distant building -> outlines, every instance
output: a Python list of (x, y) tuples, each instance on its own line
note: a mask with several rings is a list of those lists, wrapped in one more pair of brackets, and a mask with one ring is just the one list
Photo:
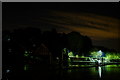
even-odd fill
[(50, 63), (51, 65), (51, 54), (48, 48), (43, 44), (42, 44), (33, 52), (34, 54), (33, 55), (37, 57), (38, 57), (39, 61), (43, 63)]

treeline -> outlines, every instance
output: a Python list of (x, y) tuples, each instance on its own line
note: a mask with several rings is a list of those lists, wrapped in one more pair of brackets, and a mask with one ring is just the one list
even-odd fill
[(55, 30), (57, 29), (52, 29), (51, 31), (47, 31), (41, 32), (42, 31), (38, 28), (28, 27), (29, 28), (21, 29), (17, 29), (12, 32), (8, 31), (3, 31), (3, 49), (7, 49), (7, 46), (9, 49), (9, 46), (20, 49), (29, 50), (31, 51), (35, 49), (40, 46), (41, 43), (45, 44), (53, 55), (53, 56), (57, 56), (61, 55), (61, 53), (64, 47), (65, 48), (66, 48), (74, 52), (79, 54), (80, 55), (85, 54), (83, 55), (87, 55), (92, 46), (92, 42), (90, 38), (88, 36), (84, 36), (77, 32), (73, 31), (67, 34), (63, 33), (59, 33)]

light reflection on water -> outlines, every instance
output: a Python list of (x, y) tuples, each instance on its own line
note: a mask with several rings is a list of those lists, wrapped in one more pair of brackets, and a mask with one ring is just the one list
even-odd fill
[(98, 68), (99, 76), (101, 79), (101, 73), (102, 75), (101, 71), (102, 72), (100, 65)]
[[(77, 80), (84, 79), (88, 80), (87, 78), (89, 78), (89, 80), (115, 80), (120, 80), (120, 74), (119, 76), (120, 72), (120, 65), (107, 65), (105, 66), (91, 67), (81, 68), (83, 67), (79, 68), (77, 68), (71, 69), (73, 68), (69, 69), (59, 70), (60, 69), (56, 70), (49, 70), (51, 71), (45, 70), (43, 69), (43, 72), (41, 70), (40, 70), (36, 68), (38, 72), (39, 75), (40, 71), (43, 75), (43, 73), (44, 72), (46, 74), (46, 73), (50, 75), (49, 76), (51, 76), (56, 77), (57, 74), (57, 77), (61, 77), (64, 79), (66, 79), (66, 78), (70, 80)], [(30, 66), (26, 66), (29, 71), (30, 68), (28, 68)], [(46, 76), (47, 76), (49, 75), (45, 75)], [(34, 71), (34, 69), (32, 70)], [(37, 72), (35, 72), (36, 74)]]
[(75, 70), (75, 69), (70, 70), (72, 69), (68, 70), (69, 75), (71, 72), (72, 75), (70, 76), (74, 75), (79, 74), (82, 76), (85, 76), (89, 78), (89, 77), (93, 79), (90, 80), (94, 79), (95, 80), (101, 79), (99, 80), (120, 80), (120, 74), (119, 76), (120, 72), (120, 65), (105, 65), (107, 66), (102, 66), (87, 68), (80, 68)]
[(24, 69), (25, 71), (28, 70), (29, 66), (27, 63), (25, 66), (24, 64)]

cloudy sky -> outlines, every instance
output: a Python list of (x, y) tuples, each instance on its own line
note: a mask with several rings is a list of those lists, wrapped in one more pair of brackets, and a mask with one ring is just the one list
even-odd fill
[(51, 30), (52, 28), (56, 28), (58, 32), (61, 32), (68, 33), (72, 31), (76, 31), (83, 35), (85, 35), (89, 36), (92, 40), (94, 45), (103, 46), (110, 48), (113, 48), (119, 50), (119, 42), (120, 38), (119, 33), (120, 21), (119, 10), (118, 12), (119, 4), (117, 3), (15, 3), (4, 3), (3, 6), (3, 30), (5, 29), (12, 30), (20, 28), (25, 28), (30, 26), (39, 28), (43, 31), (47, 30)]

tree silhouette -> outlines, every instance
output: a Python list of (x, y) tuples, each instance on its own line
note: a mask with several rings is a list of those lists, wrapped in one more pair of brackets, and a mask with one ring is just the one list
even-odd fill
[(68, 44), (68, 49), (69, 49), (74, 52), (81, 53), (78, 55), (85, 53), (83, 54), (87, 54), (90, 49), (92, 45), (91, 39), (90, 38), (86, 36), (83, 36), (79, 33), (74, 31), (72, 32), (67, 34)]

